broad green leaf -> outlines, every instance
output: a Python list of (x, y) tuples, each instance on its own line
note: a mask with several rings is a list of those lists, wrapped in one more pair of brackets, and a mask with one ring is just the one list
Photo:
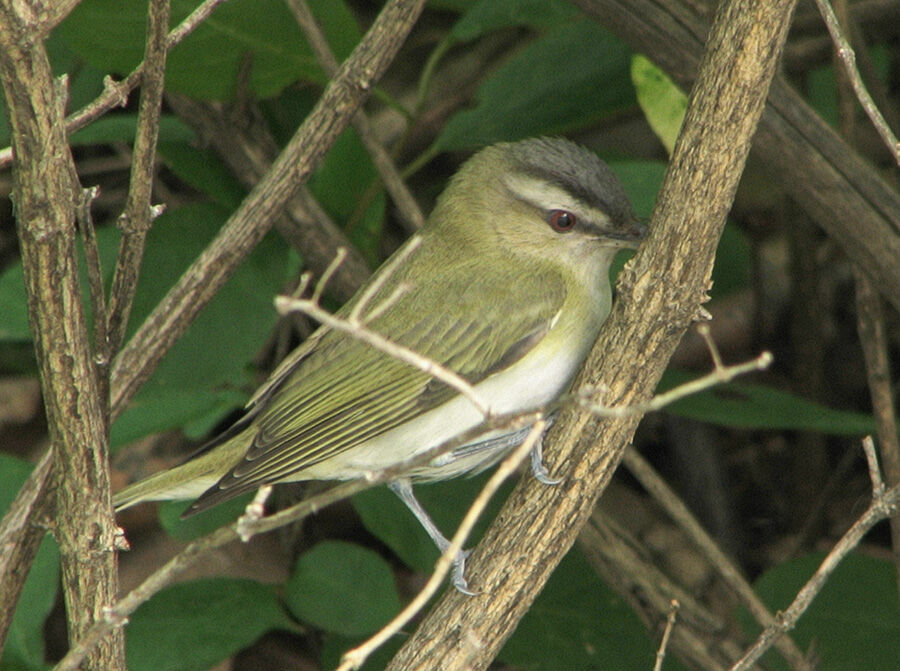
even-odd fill
[[(323, 163), (310, 180), (310, 188), (326, 210), (346, 231), (351, 240), (374, 268), (380, 263), (381, 233), (385, 214), (386, 202), (383, 188), (378, 189), (369, 203), (360, 202), (372, 186), (378, 184), (378, 174), (355, 130), (348, 128), (340, 136), (325, 158)], [(358, 208), (362, 205), (366, 206), (362, 212)]]
[[(278, 236), (269, 235), (241, 265), (216, 296), (200, 313), (187, 332), (171, 350), (122, 416), (112, 427), (111, 441), (115, 446), (137, 437), (140, 432), (150, 433), (183, 426), (197, 419), (208, 425), (221, 418), (238, 398), (242, 399), (255, 383), (247, 364), (264, 343), (277, 318), (272, 301), (297, 265)], [(157, 219), (147, 238), (144, 261), (135, 299), (130, 328), (135, 329), (217, 232), (228, 216), (228, 211), (210, 204), (202, 204), (171, 211)]]
[(634, 91), (629, 79), (630, 54), (624, 44), (596, 23), (584, 20), (571, 23), (550, 31), (516, 55), (485, 80), (477, 92), (475, 107), (457, 114), (445, 125), (435, 143), (437, 150), (456, 150), (484, 145), (503, 140), (515, 140), (538, 135), (553, 135), (592, 125), (601, 119), (634, 105)]
[[(137, 114), (115, 114), (100, 119), (73, 134), (70, 138), (72, 146), (81, 146), (119, 142), (133, 143), (135, 138), (137, 123)], [(194, 132), (180, 119), (171, 115), (162, 115), (160, 119), (159, 134), (160, 141), (191, 142), (195, 137)]]
[(246, 191), (217, 156), (210, 151), (179, 142), (161, 142), (158, 146), (158, 153), (168, 168), (172, 170), (182, 181), (208, 196), (217, 204), (229, 211), (236, 209), (245, 196)]
[[(8, 632), (6, 643), (0, 662), (0, 671), (12, 671), (16, 669), (43, 669), (45, 665), (44, 636), (44, 622), (55, 605), (59, 573), (58, 549), (53, 539), (48, 535), (43, 541), (36, 555), (22, 590), (16, 610)], [(0, 518), (4, 515), (33, 468), (32, 464), (0, 453)]]
[[(876, 431), (874, 420), (867, 414), (832, 409), (789, 393), (761, 385), (745, 383), (729, 383), (720, 385), (682, 399), (666, 407), (666, 411), (678, 415), (723, 426), (746, 429), (781, 430), (804, 430), (836, 435), (864, 435)], [(660, 392), (699, 376), (681, 371), (666, 371), (660, 386)]]
[(29, 325), (27, 301), (22, 266), (20, 262), (7, 268), (0, 276), (0, 342), (30, 342), (32, 337)]
[(168, 587), (157, 594), (134, 613), (126, 630), (127, 665), (131, 671), (204, 671), (251, 644), (265, 633), (274, 629), (294, 629), (292, 623), (279, 604), (271, 587), (249, 580), (218, 578), (181, 583)]
[[(202, 98), (224, 99), (234, 97), (242, 64), (245, 58), (251, 59), (250, 88), (259, 98), (272, 96), (289, 84), (298, 80), (323, 82), (324, 77), (297, 25), (284, 3), (277, 0), (232, 0), (220, 7), (193, 33), (171, 52), (167, 60), (166, 89)], [(143, 57), (146, 22), (146, 3), (138, 0), (83, 0), (58, 29), (72, 49), (86, 61), (100, 70), (121, 75), (128, 73)], [(315, 0), (309, 3), (339, 60), (347, 56), (359, 39), (360, 33), (354, 18), (344, 3), (336, 0)], [(175, 26), (197, 6), (196, 0), (173, 0), (171, 26)]]
[[(790, 635), (802, 649), (812, 649), (820, 668), (832, 671), (894, 671), (900, 658), (900, 601), (898, 597), (896, 568), (889, 561), (853, 553), (842, 560)], [(766, 572), (755, 584), (756, 591), (772, 612), (785, 609), (823, 560), (824, 555), (820, 553), (780, 564)], [(767, 668), (787, 669), (781, 658), (771, 651), (764, 659)], [(760, 629), (744, 611), (741, 618), (750, 635), (756, 636)]]
[(644, 671), (653, 667), (656, 646), (633, 611), (605, 585), (578, 551), (570, 551), (553, 573), (543, 590), (500, 653), (499, 659), (517, 668), (540, 669), (544, 671), (570, 671), (607, 669)]
[(664, 72), (643, 55), (638, 54), (632, 57), (631, 74), (638, 101), (651, 128), (671, 155), (687, 106), (687, 97)]
[(506, 27), (523, 25), (541, 28), (551, 28), (570, 21), (579, 15), (577, 11), (570, 3), (557, 0), (478, 0), (466, 11), (452, 28), (450, 34), (451, 39), (458, 41), (468, 41), (473, 40), (491, 31)]
[(328, 631), (346, 636), (358, 636), (373, 632), (388, 622), (401, 609), (391, 569), (379, 555), (358, 545), (341, 541), (323, 541), (299, 557), (292, 575), (285, 586), (285, 598), (289, 608), (296, 617)]

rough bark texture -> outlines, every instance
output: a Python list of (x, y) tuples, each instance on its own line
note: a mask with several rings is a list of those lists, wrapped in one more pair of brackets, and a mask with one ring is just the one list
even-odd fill
[[(782, 76), (774, 78), (752, 151), (779, 179), (781, 186), (844, 250), (869, 276), (884, 298), (900, 310), (900, 229), (900, 194), (889, 186), (874, 167), (861, 158), (842, 138), (819, 117)], [(638, 51), (645, 54), (682, 86), (689, 87), (695, 81), (708, 24), (691, 9), (697, 5), (683, 0), (573, 0), (576, 4)]]
[[(596, 400), (608, 406), (633, 403), (649, 397), (676, 345), (705, 300), (716, 245), (728, 212), (787, 32), (793, 0), (733, 0), (720, 6), (680, 136), (650, 224), (650, 235), (620, 281), (621, 295), (577, 385), (604, 385)], [(611, 476), (639, 419), (602, 420), (572, 409), (563, 413), (547, 437), (549, 471), (564, 478), (560, 485), (549, 488), (528, 477), (519, 484), (468, 562), (470, 586), (482, 594), (471, 598), (449, 590), (394, 659), (388, 669), (482, 669), (488, 666), (573, 542)]]
[[(104, 421), (82, 308), (77, 275), (75, 209), (81, 194), (65, 132), (63, 109), (65, 89), (54, 80), (46, 51), (38, 38), (43, 27), (39, 20), (18, 3), (2, 2), (0, 6), (0, 71), (13, 138), (13, 192), (30, 317), (55, 462), (53, 469), (56, 479), (56, 536), (59, 543), (70, 640), (77, 640), (114, 600), (118, 589), (113, 547), (115, 525), (109, 498), (108, 459)], [(97, 647), (85, 662), (86, 669), (111, 670), (124, 668), (123, 638), (120, 630)]]

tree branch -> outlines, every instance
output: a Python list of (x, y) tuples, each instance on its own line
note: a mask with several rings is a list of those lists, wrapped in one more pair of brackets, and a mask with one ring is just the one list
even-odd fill
[(114, 362), (112, 377), (111, 414), (114, 419), (154, 369), (162, 357), (270, 228), (275, 218), (308, 177), (368, 94), (373, 84), (387, 68), (424, 6), (424, 0), (392, 0), (386, 4), (366, 35), (328, 86), (316, 106), (297, 131), (264, 179), (258, 184), (224, 226), (221, 232), (179, 280), (145, 321)]
[[(850, 148), (801, 98), (782, 77), (775, 77), (754, 145), (754, 153), (778, 178), (779, 183), (871, 278), (887, 301), (900, 310), (900, 239), (900, 196), (871, 165)], [(687, 0), (572, 0), (577, 5), (636, 49), (649, 57), (682, 86), (689, 86), (694, 81), (706, 31), (704, 21), (690, 9)]]
[[(56, 536), (59, 543), (70, 640), (78, 640), (115, 598), (118, 588), (114, 552), (115, 525), (110, 500), (106, 424), (90, 348), (78, 282), (75, 215), (82, 193), (64, 129), (65, 80), (55, 81), (43, 42), (34, 36), (28, 5), (10, 0), (0, 1), (0, 72), (13, 138), (13, 191), (28, 306), (54, 458), (53, 470), (56, 475)], [(124, 668), (123, 636), (119, 633), (103, 641), (86, 661), (85, 669), (112, 670)], [(30, 546), (30, 539), (23, 538), (23, 547)]]
[[(606, 391), (595, 400), (604, 405), (629, 405), (649, 397), (684, 330), (697, 314), (708, 287), (714, 253), (787, 32), (793, 2), (789, 0), (734, 0), (720, 4), (681, 133), (651, 220), (649, 236), (621, 277), (620, 296), (575, 388), (588, 383)], [(572, 543), (614, 470), (639, 418), (598, 420), (587, 414), (564, 410), (548, 435), (550, 469), (566, 478), (555, 488), (525, 478), (517, 487), (469, 560), (469, 583), (485, 597), (446, 594), (387, 668), (396, 671), (414, 669), (486, 669)]]

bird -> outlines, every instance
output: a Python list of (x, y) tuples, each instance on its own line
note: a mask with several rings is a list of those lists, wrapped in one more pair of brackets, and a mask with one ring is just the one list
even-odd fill
[[(441, 365), (468, 380), (493, 415), (545, 408), (568, 390), (612, 308), (611, 264), (618, 250), (636, 247), (645, 233), (618, 178), (594, 152), (565, 138), (541, 137), (486, 146), (463, 163), (437, 201), (424, 227), (387, 260), (335, 316), (346, 318), (356, 306), (386, 306), (364, 322), (366, 328)], [(483, 422), (483, 412), (457, 389), (420, 369), (374, 348), (345, 331), (321, 326), (280, 364), (249, 401), (241, 419), (182, 464), (132, 484), (113, 496), (117, 512), (144, 501), (193, 499), (186, 516), (265, 485), (315, 480), (354, 480), (391, 467), (469, 431)], [(493, 465), (526, 437), (526, 429), (492, 431), (393, 480), (389, 485), (422, 524), (442, 552), (450, 544), (414, 496), (412, 484), (477, 473)], [(464, 571), (467, 553), (461, 550), (453, 561), (452, 584), (470, 595)], [(539, 441), (531, 457), (533, 474), (548, 485), (556, 482), (542, 465)]]

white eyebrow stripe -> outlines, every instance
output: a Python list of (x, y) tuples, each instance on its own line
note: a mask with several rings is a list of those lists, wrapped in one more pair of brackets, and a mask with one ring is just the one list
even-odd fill
[(514, 196), (542, 210), (563, 210), (572, 212), (577, 216), (601, 224), (609, 222), (609, 217), (605, 212), (587, 204), (560, 187), (546, 181), (522, 174), (508, 174), (503, 177), (505, 185)]

